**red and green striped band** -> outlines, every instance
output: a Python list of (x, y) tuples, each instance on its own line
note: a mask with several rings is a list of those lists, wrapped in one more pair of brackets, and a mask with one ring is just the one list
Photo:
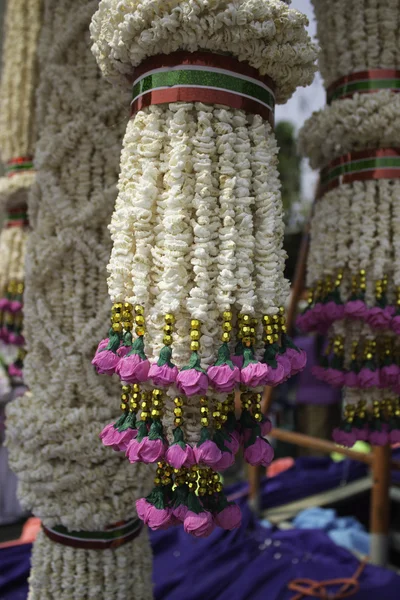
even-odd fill
[(30, 155), (26, 157), (19, 157), (8, 160), (5, 168), (7, 177), (11, 177), (23, 171), (32, 170), (34, 169), (33, 163), (33, 159)]
[(334, 100), (350, 98), (357, 93), (361, 94), (372, 93), (382, 90), (389, 90), (395, 92), (400, 92), (400, 71), (393, 69), (374, 69), (357, 72), (343, 77), (338, 80), (329, 86), (327, 90), (327, 103), (329, 104)]
[(76, 548), (91, 550), (101, 550), (115, 548), (125, 544), (134, 539), (140, 534), (143, 524), (139, 519), (135, 518), (126, 522), (122, 522), (112, 525), (101, 531), (70, 531), (61, 525), (50, 528), (42, 525), (44, 533), (53, 541), (60, 544)]
[(320, 183), (317, 197), (320, 198), (329, 191), (341, 185), (351, 183), (355, 181), (366, 181), (384, 179), (395, 179), (400, 178), (400, 148), (386, 148), (388, 149), (369, 150), (351, 153), (342, 156), (334, 160), (325, 168), (320, 172)]
[(218, 55), (206, 52), (178, 52), (167, 55), (160, 55), (147, 59), (136, 69), (133, 84), (133, 99), (131, 105), (131, 117), (139, 111), (151, 105), (178, 102), (199, 102), (224, 105), (251, 113), (260, 115), (273, 126), (275, 101), (275, 86), (270, 78), (260, 75), (258, 71), (247, 64), (230, 56)]
[(5, 224), (7, 228), (16, 227), (23, 227), (28, 225), (29, 223), (26, 205), (22, 205), (16, 208), (11, 209), (7, 212)]

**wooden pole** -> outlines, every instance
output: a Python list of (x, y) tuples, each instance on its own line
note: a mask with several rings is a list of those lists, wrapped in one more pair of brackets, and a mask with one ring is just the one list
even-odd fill
[(383, 566), (387, 564), (388, 557), (389, 543), (390, 507), (390, 495), (389, 497), (390, 476), (391, 448), (387, 445), (382, 447), (374, 447), (373, 452), (373, 486), (371, 498), (370, 521), (371, 544), (370, 553), (371, 562), (375, 564)]

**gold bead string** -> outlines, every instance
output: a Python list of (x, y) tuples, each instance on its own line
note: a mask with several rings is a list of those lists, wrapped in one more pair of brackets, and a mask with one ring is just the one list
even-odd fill
[(226, 311), (224, 312), (223, 313), (223, 319), (222, 332), (221, 341), (225, 343), (229, 343), (231, 341), (232, 323), (233, 315), (231, 311)]
[(172, 345), (173, 338), (172, 337), (174, 329), (175, 319), (174, 315), (170, 313), (167, 313), (164, 318), (165, 324), (163, 328), (163, 342), (165, 346), (169, 346)]
[(159, 461), (157, 465), (156, 475), (154, 481), (155, 486), (172, 486), (172, 480), (173, 470), (168, 464), (163, 461)]
[(184, 403), (182, 398), (177, 396), (174, 400), (174, 427), (178, 427), (182, 426), (183, 420), (183, 407)]
[(123, 331), (131, 331), (133, 327), (133, 314), (132, 316), (133, 307), (130, 303), (126, 302), (124, 303), (117, 303), (113, 304), (112, 308), (111, 317), (111, 326), (114, 333), (122, 334)]
[(338, 335), (337, 337), (336, 335), (333, 341), (333, 352), (336, 356), (341, 357), (343, 356), (344, 352), (344, 339), (342, 336)]
[(163, 412), (164, 401), (163, 400), (163, 392), (158, 389), (154, 389), (151, 394), (152, 398), (151, 403), (152, 407), (151, 408), (151, 415), (152, 419), (161, 419)]
[(375, 283), (375, 295), (376, 299), (378, 302), (383, 299), (387, 292), (388, 283), (388, 279), (387, 275), (384, 275), (382, 279), (377, 280)]
[(253, 418), (258, 422), (262, 422), (261, 401), (262, 397), (261, 394), (257, 393), (252, 393), (251, 403), (252, 413)]
[(212, 414), (213, 418), (213, 422), (215, 429), (221, 429), (227, 420), (227, 415), (229, 411), (229, 406), (224, 402), (219, 402), (219, 401), (214, 404), (216, 405)]
[(256, 339), (256, 333), (257, 319), (247, 314), (238, 314), (238, 337), (241, 341), (244, 346), (249, 347), (254, 346)]
[(252, 392), (248, 391), (247, 389), (243, 390), (240, 397), (241, 399), (241, 404), (242, 410), (244, 410), (251, 411), (252, 405)]
[(150, 393), (146, 391), (142, 391), (141, 396), (141, 400), (140, 404), (141, 408), (141, 419), (142, 421), (146, 421), (150, 419), (151, 414), (150, 413), (150, 404), (151, 400)]
[(123, 386), (122, 389), (126, 388), (130, 389), (129, 402), (129, 406), (130, 412), (133, 412), (137, 414), (139, 410), (142, 396), (140, 391), (140, 387), (138, 384), (134, 384), (130, 386)]
[(264, 315), (262, 319), (263, 324), (263, 328), (264, 334), (263, 339), (265, 343), (272, 344), (279, 341), (279, 335), (280, 331), (279, 322), (279, 315)]
[(135, 332), (138, 337), (140, 337), (144, 336), (145, 332), (145, 325), (144, 310), (143, 306), (137, 304), (134, 309), (135, 311)]
[(352, 424), (354, 420), (356, 412), (356, 406), (351, 404), (347, 404), (344, 409), (344, 419), (347, 423)]
[(201, 324), (199, 320), (197, 319), (192, 319), (191, 322), (190, 338), (191, 340), (191, 351), (194, 352), (198, 352), (200, 348), (200, 343), (201, 331), (200, 333)]
[(200, 411), (201, 419), (200, 419), (202, 427), (207, 427), (209, 426), (209, 422), (208, 413), (209, 415), (208, 399), (205, 395), (200, 398)]
[(128, 412), (128, 411), (130, 407), (130, 397), (132, 385), (123, 385), (121, 388), (121, 402), (120, 407), (123, 412)]
[(396, 289), (396, 302), (397, 310), (400, 311), (400, 286), (397, 286)]

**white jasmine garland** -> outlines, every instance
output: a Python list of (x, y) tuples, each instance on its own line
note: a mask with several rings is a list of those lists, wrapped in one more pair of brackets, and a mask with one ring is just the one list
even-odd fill
[[(29, 199), (29, 210), (33, 231), (28, 241), (25, 298), (26, 334), (28, 349), (25, 365), (25, 376), (31, 392), (8, 405), (8, 444), (11, 465), (19, 477), (21, 502), (48, 526), (63, 525), (70, 530), (100, 530), (111, 524), (135, 516), (134, 499), (149, 492), (149, 481), (141, 467), (132, 467), (123, 456), (106, 450), (98, 440), (98, 433), (118, 416), (120, 402), (113, 383), (97, 376), (89, 362), (108, 318), (110, 305), (107, 299), (106, 266), (111, 247), (107, 226), (115, 200), (119, 155), (125, 120), (124, 98), (103, 82), (89, 48), (88, 22), (98, 4), (97, 0), (82, 4), (79, 0), (67, 0), (62, 3), (44, 0), (43, 22), (39, 47), (40, 85), (37, 93), (39, 138), (35, 162), (38, 174)], [(97, 551), (67, 549), (40, 534), (34, 549), (29, 596), (32, 600), (94, 598), (119, 600), (123, 597), (147, 599), (152, 597), (149, 563), (150, 550), (146, 538), (142, 536), (117, 550)], [(131, 286), (131, 267), (130, 263), (127, 272)], [(127, 584), (126, 572), (131, 575)]]

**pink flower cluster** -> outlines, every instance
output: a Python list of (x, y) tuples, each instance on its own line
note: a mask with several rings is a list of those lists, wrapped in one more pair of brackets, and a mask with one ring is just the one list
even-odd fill
[(344, 386), (352, 388), (367, 389), (374, 387), (381, 388), (392, 388), (396, 391), (400, 386), (400, 367), (395, 364), (392, 364), (374, 369), (366, 367), (361, 368), (358, 372), (351, 370), (346, 371), (318, 366), (313, 367), (312, 371), (315, 377), (320, 380), (325, 382), (334, 387), (342, 387)]
[(371, 445), (382, 446), (389, 444), (393, 445), (400, 443), (400, 428), (392, 428), (386, 423), (382, 423), (378, 429), (374, 424), (366, 423), (363, 427), (353, 427), (344, 425), (342, 428), (336, 428), (333, 432), (333, 439), (337, 444), (352, 448), (357, 441), (365, 441), (370, 443)]

